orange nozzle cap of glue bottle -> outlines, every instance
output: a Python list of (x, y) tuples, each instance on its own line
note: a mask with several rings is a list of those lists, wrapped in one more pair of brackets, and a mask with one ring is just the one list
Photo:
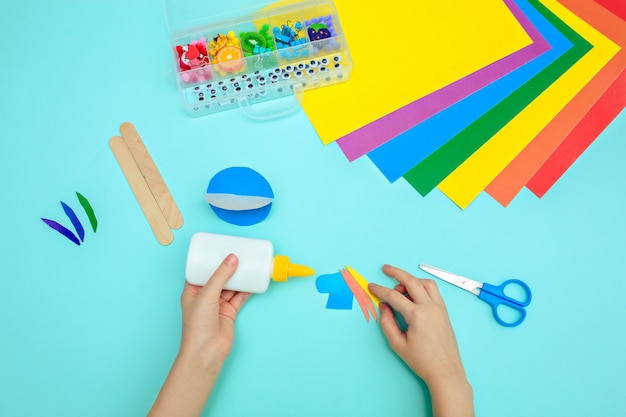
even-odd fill
[(291, 263), (289, 257), (281, 255), (276, 255), (274, 258), (274, 262), (272, 274), (272, 280), (279, 282), (284, 282), (291, 277), (303, 277), (312, 275), (316, 272), (312, 268), (299, 264)]

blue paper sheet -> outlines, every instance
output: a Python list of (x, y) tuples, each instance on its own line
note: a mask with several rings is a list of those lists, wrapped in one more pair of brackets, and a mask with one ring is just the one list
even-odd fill
[(394, 182), (485, 113), (544, 69), (570, 49), (574, 45), (531, 5), (525, 0), (519, 0), (515, 2), (550, 45), (551, 49), (521, 67), (421, 123), (367, 154), (389, 181)]

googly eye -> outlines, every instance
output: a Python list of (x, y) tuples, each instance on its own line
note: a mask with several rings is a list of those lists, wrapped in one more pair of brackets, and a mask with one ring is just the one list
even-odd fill
[(337, 63), (341, 61), (341, 57), (339, 55), (335, 55), (335, 57), (334, 55), (332, 59), (333, 61), (333, 62)]
[(306, 68), (306, 64), (304, 63), (298, 63), (297, 65), (297, 69), (300, 70), (304, 70)]
[(320, 60), (321, 65), (327, 65), (329, 63), (329, 59), (325, 57)]
[(317, 67), (318, 65), (318, 61), (314, 60), (312, 60), (309, 62), (309, 66), (313, 68)]
[(285, 66), (285, 71), (290, 72), (291, 72), (295, 69), (294, 68), (292, 65), (289, 65)]
[(303, 72), (301, 71), (296, 71), (295, 74), (296, 77), (299, 78), (303, 76)]

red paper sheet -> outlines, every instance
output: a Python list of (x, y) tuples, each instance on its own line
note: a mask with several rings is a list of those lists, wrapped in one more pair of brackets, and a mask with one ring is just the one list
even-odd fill
[(626, 23), (604, 8), (591, 0), (558, 0), (567, 8), (608, 37), (622, 48), (609, 62), (567, 105), (533, 140), (490, 184), (485, 191), (501, 204), (507, 206), (519, 192), (550, 157), (583, 118), (617, 78), (626, 66)]

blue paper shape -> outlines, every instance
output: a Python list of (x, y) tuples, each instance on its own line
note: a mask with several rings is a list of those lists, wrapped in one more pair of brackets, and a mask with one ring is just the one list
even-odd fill
[[(262, 197), (273, 200), (274, 194), (269, 182), (263, 176), (253, 169), (246, 167), (231, 167), (218, 172), (209, 182), (206, 192), (207, 195), (214, 194), (228, 194), (238, 198), (245, 199), (248, 197)], [(232, 224), (242, 226), (249, 226), (260, 222), (268, 216), (271, 210), (272, 204), (271, 202), (263, 206), (252, 209), (241, 210), (218, 207), (210, 203), (210, 205), (215, 214), (221, 219)]]
[(569, 50), (574, 45), (526, 0), (517, 0), (516, 3), (550, 45), (551, 49), (522, 66), (435, 115), (427, 119), (388, 142), (366, 154), (391, 183), (395, 181), (434, 152), (476, 120), (511, 94)]
[(327, 309), (345, 309), (347, 310), (352, 309), (353, 299), (353, 294), (343, 278), (340, 272), (332, 274), (319, 275), (316, 280), (316, 287), (319, 293), (327, 293), (329, 294), (326, 306)]

